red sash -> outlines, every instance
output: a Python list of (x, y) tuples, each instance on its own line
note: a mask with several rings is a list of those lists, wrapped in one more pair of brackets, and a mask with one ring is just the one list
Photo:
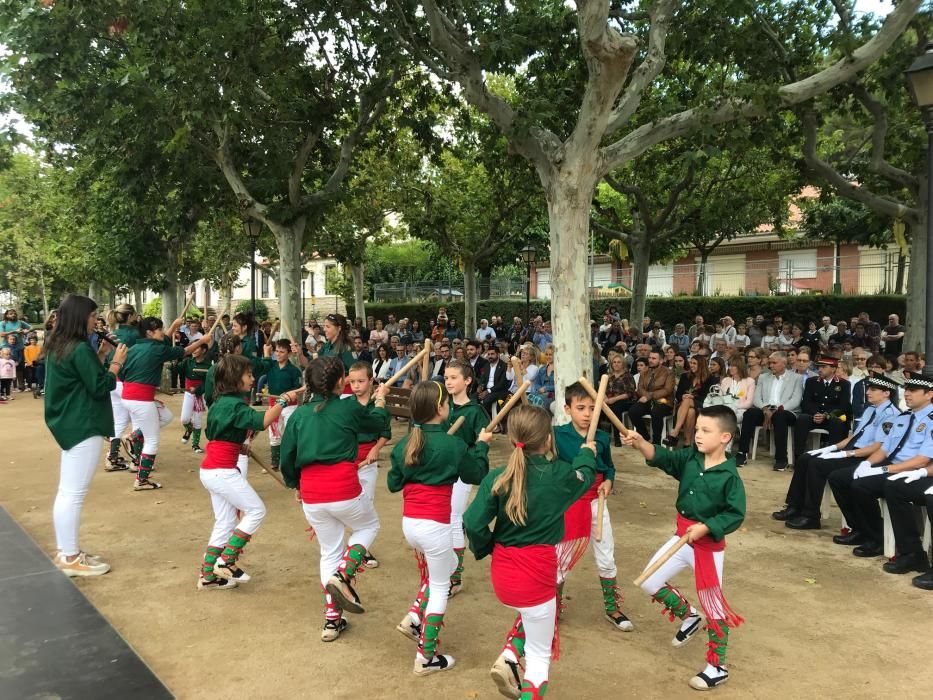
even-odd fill
[(495, 543), (490, 570), (492, 584), (496, 595), (500, 602), (511, 607), (530, 607), (542, 604), (556, 597), (557, 556), (554, 545), (505, 546)]
[(186, 378), (184, 387), (186, 391), (187, 390), (195, 389), (202, 386), (205, 382), (203, 380), (191, 379)]
[(139, 401), (154, 401), (157, 387), (153, 385), (131, 382), (124, 382), (122, 397), (123, 399)]
[(203, 469), (236, 469), (241, 447), (240, 443), (218, 440), (209, 440), (206, 445), (205, 457), (200, 466)]
[(302, 502), (308, 504), (337, 502), (356, 498), (362, 491), (357, 472), (357, 465), (352, 462), (339, 462), (334, 464), (311, 463), (302, 467), (300, 475), (300, 490)]
[(605, 480), (603, 474), (597, 474), (593, 485), (589, 490), (568, 508), (564, 515), (564, 536), (562, 541), (566, 541), (585, 538), (589, 538), (592, 530), (592, 508), (591, 504), (598, 496), (597, 492), (600, 484)]
[(403, 486), (403, 516), (411, 518), (425, 519), (444, 524), (450, 524), (452, 484), (444, 485), (429, 485), (410, 483)]
[(377, 441), (372, 441), (358, 444), (358, 452), (355, 460), (358, 466), (366, 466), (368, 463), (367, 459), (370, 452), (375, 445)]

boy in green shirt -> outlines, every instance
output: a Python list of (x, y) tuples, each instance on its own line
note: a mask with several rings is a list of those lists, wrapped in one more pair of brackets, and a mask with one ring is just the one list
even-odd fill
[[(298, 345), (284, 338), (275, 342), (275, 356), (271, 358), (272, 344), (264, 345), (263, 373), (267, 379), (269, 405), (274, 406), (277, 396), (302, 387), (303, 379), (301, 370), (290, 361), (290, 353), (295, 352), (304, 368), (309, 362), (299, 350)], [(279, 470), (282, 436), (289, 418), (297, 407), (297, 401), (292, 401), (282, 412), (280, 418), (269, 427), (269, 440), (271, 452), (271, 468), (274, 472)]]
[[(636, 447), (646, 459), (649, 466), (659, 468), (679, 481), (677, 507), (677, 533), (651, 558), (653, 562), (684, 538), (688, 546), (681, 546), (672, 557), (642, 583), (641, 588), (666, 609), (672, 621), (677, 617), (683, 621), (672, 642), (675, 647), (683, 646), (697, 633), (705, 616), (709, 641), (706, 668), (688, 682), (696, 690), (710, 690), (728, 680), (728, 672), (725, 668), (729, 631), (743, 621), (729, 606), (722, 594), (722, 576), (726, 535), (738, 529), (744, 520), (746, 504), (744, 487), (733, 457), (725, 451), (738, 429), (735, 413), (726, 406), (711, 406), (699, 409), (696, 426), (695, 446), (673, 451), (651, 444), (633, 430), (622, 437), (623, 443)], [(687, 567), (694, 569), (702, 613), (692, 606), (668, 580)]]
[(179, 364), (179, 369), (184, 382), (185, 391), (181, 414), (181, 422), (186, 431), (180, 441), (186, 445), (190, 439), (193, 453), (203, 453), (200, 444), (203, 418), (206, 408), (204, 401), (204, 385), (206, 377), (212, 366), (206, 346), (201, 345), (190, 356), (182, 360)]

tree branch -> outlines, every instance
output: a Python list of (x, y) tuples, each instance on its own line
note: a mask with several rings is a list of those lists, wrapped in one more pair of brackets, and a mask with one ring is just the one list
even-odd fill
[[(658, 143), (685, 135), (703, 126), (713, 126), (744, 118), (762, 117), (774, 110), (762, 104), (738, 99), (727, 99), (711, 110), (692, 108), (644, 125), (602, 149), (601, 170), (605, 174), (643, 153)], [(802, 103), (850, 80), (880, 57), (902, 33), (915, 15), (923, 0), (902, 0), (886, 18), (880, 30), (867, 42), (853, 51), (851, 55), (811, 76), (779, 88), (778, 96), (783, 107), (787, 107)]]
[(871, 164), (872, 169), (881, 176), (894, 182), (908, 189), (916, 196), (919, 188), (919, 182), (917, 178), (906, 171), (890, 164), (885, 158), (886, 139), (888, 128), (886, 109), (879, 101), (874, 98), (862, 84), (855, 84), (852, 91), (855, 97), (873, 118)]
[(288, 186), (289, 200), (292, 205), (296, 207), (300, 206), (301, 202), (302, 178), (308, 160), (314, 148), (317, 145), (325, 125), (321, 123), (318, 129), (308, 133), (294, 159), (293, 165), (288, 180)]
[(246, 185), (234, 161), (230, 146), (230, 136), (228, 127), (216, 121), (213, 126), (214, 131), (218, 138), (219, 144), (212, 154), (214, 159), (235, 195), (241, 212), (269, 226), (276, 223), (267, 218), (268, 207), (253, 196)]

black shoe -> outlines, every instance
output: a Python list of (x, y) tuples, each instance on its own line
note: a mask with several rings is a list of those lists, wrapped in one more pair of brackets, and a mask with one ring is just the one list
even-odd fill
[(771, 518), (777, 521), (786, 521), (801, 515), (799, 509), (793, 506), (786, 505), (783, 509), (772, 513)]
[(832, 538), (833, 543), (846, 546), (855, 546), (864, 544), (868, 541), (862, 534), (855, 531), (851, 531), (845, 535), (837, 535)]
[(912, 584), (920, 589), (933, 591), (933, 569), (912, 579)]
[(888, 573), (895, 574), (902, 574), (916, 571), (922, 573), (926, 573), (930, 568), (929, 562), (926, 554), (922, 552), (913, 552), (915, 553), (902, 554), (883, 565), (883, 570)]
[(882, 546), (870, 541), (866, 541), (865, 543), (854, 548), (853, 553), (855, 556), (865, 558), (881, 556), (883, 552)]
[(615, 447), (622, 447), (623, 445), (621, 438), (617, 435), (614, 440), (614, 443), (613, 443)]
[(817, 530), (821, 528), (821, 524), (819, 519), (800, 515), (785, 521), (785, 527), (797, 530)]
[(744, 466), (747, 462), (747, 457), (746, 453), (741, 452), (737, 452), (734, 458), (737, 466), (740, 467)]
[(773, 467), (773, 471), (782, 472), (787, 471), (788, 465), (787, 461), (776, 461)]
[(677, 445), (679, 440), (676, 435), (669, 435), (662, 440), (662, 444), (670, 448), (675, 448)]

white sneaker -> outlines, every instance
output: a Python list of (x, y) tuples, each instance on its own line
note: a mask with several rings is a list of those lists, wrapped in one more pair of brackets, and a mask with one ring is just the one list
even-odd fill
[(520, 665), (507, 658), (504, 654), (500, 654), (490, 671), (490, 675), (501, 695), (515, 699), (521, 698), (521, 685), (522, 681), (520, 671)]
[(239, 583), (245, 583), (250, 581), (251, 577), (244, 571), (235, 564), (231, 566), (224, 561), (222, 557), (219, 557), (215, 563), (213, 571), (216, 576), (229, 580), (234, 580)]
[(703, 616), (696, 612), (685, 618), (681, 626), (672, 640), (672, 646), (676, 647), (680, 647), (688, 643), (700, 630), (704, 621)]
[(420, 641), (421, 625), (416, 622), (410, 613), (407, 613), (401, 622), (397, 625), (396, 629), (407, 638), (417, 643)]
[(690, 687), (696, 690), (705, 691), (711, 690), (727, 681), (729, 676), (728, 671), (723, 667), (707, 665), (706, 669), (690, 679), (688, 683)]
[(87, 556), (85, 552), (80, 552), (70, 559), (61, 553), (57, 554), (54, 561), (57, 568), (70, 577), (86, 577), (103, 575), (110, 571), (110, 565), (96, 558), (92, 559)]
[(425, 658), (422, 654), (418, 653), (415, 660), (413, 670), (416, 675), (422, 676), (450, 669), (454, 666), (455, 662), (453, 657), (448, 655), (435, 655), (429, 660)]

